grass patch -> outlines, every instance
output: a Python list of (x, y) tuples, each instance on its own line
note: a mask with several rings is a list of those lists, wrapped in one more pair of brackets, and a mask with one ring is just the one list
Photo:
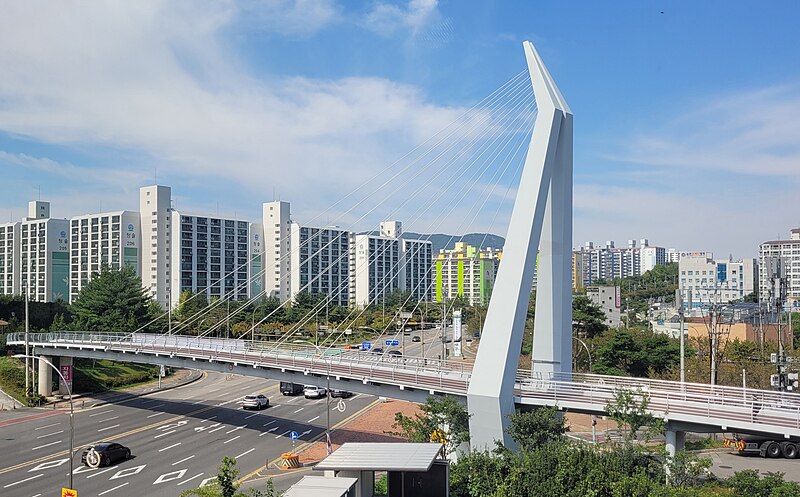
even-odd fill
[(699, 450), (710, 449), (723, 448), (723, 439), (716, 439), (711, 437), (707, 437), (699, 440), (687, 440), (685, 443), (685, 450)]
[(151, 381), (157, 379), (159, 370), (157, 366), (118, 362), (106, 360), (75, 359), (74, 388), (76, 392), (96, 392), (123, 388)]
[(0, 388), (9, 395), (13, 397), (22, 403), (25, 404), (24, 379), (25, 375), (24, 368), (24, 363), (20, 360), (15, 358), (4, 356), (0, 356)]

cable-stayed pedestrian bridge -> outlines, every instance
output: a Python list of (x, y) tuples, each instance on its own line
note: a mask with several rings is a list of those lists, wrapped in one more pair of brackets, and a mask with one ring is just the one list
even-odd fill
[[(430, 395), (452, 395), (465, 400), (473, 372), (471, 363), (461, 360), (442, 360), (394, 356), (354, 350), (335, 349), (319, 350), (312, 347), (288, 345), (277, 348), (267, 342), (171, 335), (71, 332), (31, 333), (28, 341), (37, 355), (95, 358), (219, 371), (304, 384), (319, 384), (330, 378), (332, 388), (420, 402)], [(648, 409), (678, 431), (734, 431), (800, 437), (800, 396), (779, 392), (659, 380), (574, 373), (534, 373), (518, 370), (514, 390), (514, 403), (523, 406), (553, 406), (575, 412), (605, 414), (606, 407), (620, 388), (647, 394), (650, 400)], [(24, 333), (8, 334), (7, 344), (17, 346), (24, 345)]]

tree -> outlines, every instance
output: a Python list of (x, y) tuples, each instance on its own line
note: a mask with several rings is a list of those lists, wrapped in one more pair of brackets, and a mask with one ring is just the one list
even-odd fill
[(614, 393), (614, 399), (606, 405), (606, 410), (608, 417), (616, 422), (624, 431), (624, 439), (629, 442), (637, 439), (637, 433), (641, 428), (646, 426), (658, 430), (662, 428), (663, 422), (648, 412), (647, 408), (649, 404), (649, 394), (642, 392), (636, 392), (632, 390), (623, 388), (618, 390)]
[(421, 442), (442, 441), (445, 445), (445, 452), (450, 453), (463, 443), (469, 441), (469, 415), (465, 406), (453, 397), (447, 396), (443, 397), (431, 396), (420, 407), (420, 412), (411, 417), (407, 416), (400, 412), (396, 412), (393, 427), (399, 430), (389, 434), (402, 436), (412, 442)]
[(95, 273), (90, 281), (84, 286), (75, 302), (71, 305), (71, 312), (75, 317), (77, 329), (93, 331), (130, 333), (146, 325), (155, 317), (151, 310), (151, 299), (142, 287), (141, 281), (132, 268), (126, 266), (118, 270), (104, 266), (100, 273)]
[(560, 438), (568, 429), (565, 425), (565, 420), (555, 407), (537, 407), (530, 411), (513, 414), (509, 416), (510, 424), (506, 431), (519, 446), (523, 450), (529, 450)]
[(578, 336), (583, 336), (592, 338), (604, 332), (607, 328), (605, 324), (605, 316), (601, 308), (593, 303), (589, 298), (583, 295), (578, 295), (573, 297), (572, 307), (573, 317), (573, 326)]
[(174, 314), (178, 320), (186, 322), (205, 310), (208, 304), (204, 294), (196, 294), (190, 290), (182, 292)]

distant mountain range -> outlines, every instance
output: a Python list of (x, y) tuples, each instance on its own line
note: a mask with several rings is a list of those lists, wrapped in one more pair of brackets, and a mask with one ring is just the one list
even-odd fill
[[(444, 249), (453, 249), (456, 242), (463, 241), (470, 245), (481, 248), (486, 248), (491, 247), (497, 249), (502, 249), (506, 240), (502, 237), (497, 235), (485, 233), (470, 233), (462, 236), (445, 234), (423, 234), (411, 232), (403, 232), (401, 236), (408, 239), (415, 239), (428, 240), (432, 242), (432, 253), (435, 254)], [(380, 233), (376, 231), (366, 233), (374, 236)]]

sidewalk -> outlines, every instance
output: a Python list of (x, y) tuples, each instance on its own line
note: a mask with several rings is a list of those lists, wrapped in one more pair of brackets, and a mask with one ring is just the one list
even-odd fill
[[(157, 380), (122, 390), (83, 394), (77, 394), (72, 397), (74, 409), (81, 409), (90, 408), (108, 403), (135, 398), (139, 396), (157, 391), (163, 391), (189, 384), (203, 377), (204, 373), (197, 370), (177, 369), (173, 375), (162, 380), (161, 388), (159, 390)], [(14, 410), (0, 411), (0, 425), (5, 425), (45, 416), (69, 410), (69, 399), (62, 399), (40, 407), (19, 407)]]

